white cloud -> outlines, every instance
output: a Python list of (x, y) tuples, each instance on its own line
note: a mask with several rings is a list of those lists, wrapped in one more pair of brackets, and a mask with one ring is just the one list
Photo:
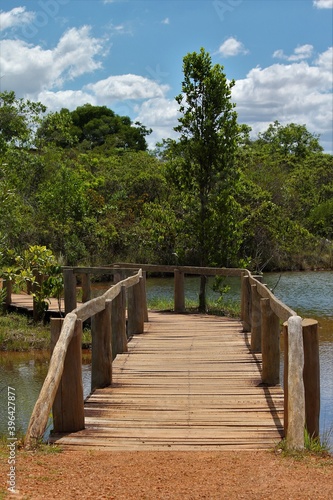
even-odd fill
[(149, 99), (159, 97), (163, 97), (165, 92), (170, 88), (166, 85), (161, 85), (154, 81), (138, 75), (130, 74), (126, 74), (126, 75), (112, 76), (94, 83), (89, 84), (84, 88), (90, 91), (104, 101), (111, 102), (126, 100), (138, 100)]
[(24, 24), (30, 23), (36, 15), (32, 12), (27, 11), (25, 7), (17, 7), (8, 12), (0, 11), (0, 32), (10, 28), (22, 26)]
[(333, 8), (333, 0), (313, 0), (313, 3), (314, 7), (321, 9), (328, 9)]
[(247, 54), (248, 50), (244, 47), (243, 43), (242, 43), (235, 38), (231, 37), (226, 40), (223, 43), (219, 48), (218, 53), (223, 56), (226, 57), (235, 56), (239, 54)]
[(263, 69), (259, 67), (252, 69), (247, 75), (245, 79), (238, 80), (233, 90), (233, 99), (237, 107), (240, 122), (250, 125), (255, 133), (266, 129), (269, 123), (278, 120), (283, 124), (294, 122), (306, 125), (310, 132), (321, 134), (324, 147), (327, 151), (332, 151), (332, 120), (333, 116), (332, 99), (332, 73), (333, 49), (330, 48), (319, 56), (312, 65), (304, 61), (287, 64), (275, 64)]
[(163, 24), (168, 25), (170, 24), (170, 20), (168, 17), (164, 19), (160, 22)]
[(97, 101), (96, 97), (88, 93), (86, 93), (80, 90), (70, 90), (54, 92), (46, 90), (39, 93), (37, 97), (37, 100), (43, 103), (47, 107), (49, 111), (57, 111), (63, 108), (68, 108), (69, 110), (73, 110), (82, 105), (89, 103), (93, 105), (97, 105)]
[(177, 125), (178, 109), (178, 103), (173, 99), (169, 99), (165, 97), (159, 97), (157, 98), (150, 99), (135, 107), (136, 115), (134, 121), (138, 121), (144, 124), (148, 128), (152, 128), (153, 130), (152, 134), (146, 138), (149, 147), (153, 148), (158, 141), (159, 143), (162, 139), (171, 138), (177, 138), (177, 133), (173, 131), (173, 127)]
[(282, 49), (277, 50), (273, 53), (273, 57), (290, 61), (297, 61), (309, 58), (312, 56), (313, 50), (313, 46), (309, 44), (304, 44), (306, 45), (299, 46), (294, 49), (294, 53), (293, 54), (289, 56), (285, 55)]
[(1, 41), (0, 62), (2, 77), (2, 86), (7, 89), (13, 90), (19, 95), (35, 95), (45, 89), (49, 90), (57, 87), (61, 87), (64, 82), (93, 71), (99, 68), (102, 64), (95, 58), (104, 50), (101, 40), (90, 37), (90, 29), (87, 25), (78, 29), (73, 27), (63, 35), (54, 49), (45, 50), (41, 46), (29, 44), (21, 40), (11, 39), (5, 39)]

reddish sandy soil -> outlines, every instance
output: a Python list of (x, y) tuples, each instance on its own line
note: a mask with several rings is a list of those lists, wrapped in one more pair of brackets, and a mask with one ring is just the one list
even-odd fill
[[(307, 500), (333, 499), (333, 457), (322, 458), (308, 457), (300, 459), (285, 457), (277, 453), (265, 451), (253, 452), (113, 452), (93, 451), (64, 451), (60, 453), (47, 454), (40, 452), (19, 452), (16, 458), (16, 481), (18, 492), (13, 498), (20, 499), (135, 499), (167, 500), (206, 499), (265, 499), (280, 500), (292, 499)], [(5, 494), (8, 466), (6, 457), (2, 455), (0, 462), (0, 499), (7, 498)]]

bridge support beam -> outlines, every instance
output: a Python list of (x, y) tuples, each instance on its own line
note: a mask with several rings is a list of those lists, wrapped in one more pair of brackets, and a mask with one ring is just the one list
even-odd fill
[(304, 359), (302, 332), (302, 319), (298, 316), (290, 316), (288, 322), (284, 323), (285, 345), (285, 371), (284, 378), (285, 404), (284, 419), (285, 433), (288, 448), (300, 450), (304, 449), (305, 406), (305, 397), (303, 377)]
[(117, 354), (126, 352), (128, 351), (126, 331), (126, 290), (125, 286), (121, 286), (121, 291), (117, 297), (112, 301), (111, 319), (112, 331), (112, 358), (114, 359)]
[(65, 315), (69, 313), (74, 310), (77, 306), (76, 289), (76, 277), (74, 273), (73, 269), (67, 268), (63, 270), (64, 290)]
[[(53, 425), (55, 433), (75, 432), (84, 429), (84, 405), (82, 375), (82, 320), (77, 320), (75, 326), (74, 335), (68, 347), (64, 363), (64, 368), (62, 376), (53, 404)], [(63, 322), (63, 318), (51, 318), (51, 352), (52, 352), (59, 337)]]
[(92, 341), (92, 358), (91, 381), (91, 390), (109, 386), (112, 382), (112, 348), (111, 339), (112, 335), (111, 330), (111, 312), (112, 304), (110, 300), (105, 300), (105, 309), (93, 316), (91, 321)]
[(262, 382), (265, 384), (274, 386), (280, 384), (280, 324), (278, 316), (273, 312), (270, 306), (270, 298), (263, 298), (260, 300), (261, 316), (261, 333), (262, 355)]
[(243, 275), (241, 278), (241, 319), (243, 327), (243, 332), (251, 332), (251, 290), (248, 276)]
[(251, 344), (251, 348), (252, 352), (261, 353), (261, 319), (260, 300), (260, 296), (257, 290), (256, 283), (251, 286)]
[(184, 273), (178, 270), (179, 269), (174, 269), (174, 309), (175, 313), (184, 313), (185, 311), (185, 298), (184, 277)]
[(304, 369), (303, 374), (305, 397), (305, 404), (306, 426), (308, 432), (310, 436), (315, 438), (319, 436), (320, 399), (320, 373), (319, 352), (318, 321), (311, 319), (304, 319), (302, 322), (303, 340), (304, 352)]
[(139, 277), (139, 282), (135, 285), (128, 289), (128, 336), (136, 334), (140, 334), (144, 332), (145, 305), (146, 301), (145, 301), (143, 284), (142, 282), (143, 278)]

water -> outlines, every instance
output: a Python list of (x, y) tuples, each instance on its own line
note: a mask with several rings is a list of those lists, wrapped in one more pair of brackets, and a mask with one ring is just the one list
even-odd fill
[[(8, 387), (15, 388), (15, 415), (16, 437), (26, 432), (27, 426), (32, 412), (48, 370), (50, 355), (49, 351), (34, 351), (30, 352), (0, 352), (0, 433), (7, 435), (7, 413), (8, 409), (7, 402)], [(84, 397), (87, 397), (90, 391), (91, 356), (89, 351), (83, 351), (82, 362), (83, 360), (83, 373)], [(52, 420), (50, 416), (45, 434), (45, 438), (47, 438), (52, 427)]]
[[(311, 317), (319, 321), (321, 386), (321, 413), (320, 424), (321, 434), (326, 435), (331, 429), (330, 444), (333, 448), (333, 281), (333, 272), (316, 272), (270, 273), (264, 274), (264, 282), (273, 290), (275, 295), (303, 317)], [(7, 434), (7, 386), (16, 387), (16, 410), (17, 428), (25, 432), (32, 411), (48, 369), (49, 361), (49, 352), (15, 353), (8, 353), (0, 352), (0, 432)], [(172, 300), (173, 296), (173, 278), (148, 278), (147, 283), (147, 298), (156, 297)], [(199, 281), (198, 277), (185, 277), (186, 298), (192, 301), (198, 301)], [(83, 367), (84, 397), (90, 393), (90, 352), (83, 352)], [(227, 278), (226, 283), (231, 287), (226, 296), (226, 300), (240, 300), (240, 278)], [(207, 294), (212, 299), (216, 299), (220, 296), (212, 289), (213, 278), (208, 281)], [(50, 419), (46, 437), (52, 424)]]

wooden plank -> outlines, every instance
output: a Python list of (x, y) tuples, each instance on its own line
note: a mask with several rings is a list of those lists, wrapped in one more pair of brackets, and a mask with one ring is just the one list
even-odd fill
[(133, 338), (128, 345), (128, 352), (117, 356), (114, 361), (112, 386), (97, 390), (85, 401), (85, 430), (65, 436), (57, 435), (51, 439), (68, 448), (90, 448), (110, 450), (190, 450), (265, 449), (273, 447), (283, 436), (283, 392), (280, 386), (265, 387), (260, 384), (261, 356), (250, 354), (247, 334), (242, 332), (240, 321), (223, 318), (199, 315), (178, 316), (173, 314), (150, 313), (150, 321), (146, 326), (146, 332)]

